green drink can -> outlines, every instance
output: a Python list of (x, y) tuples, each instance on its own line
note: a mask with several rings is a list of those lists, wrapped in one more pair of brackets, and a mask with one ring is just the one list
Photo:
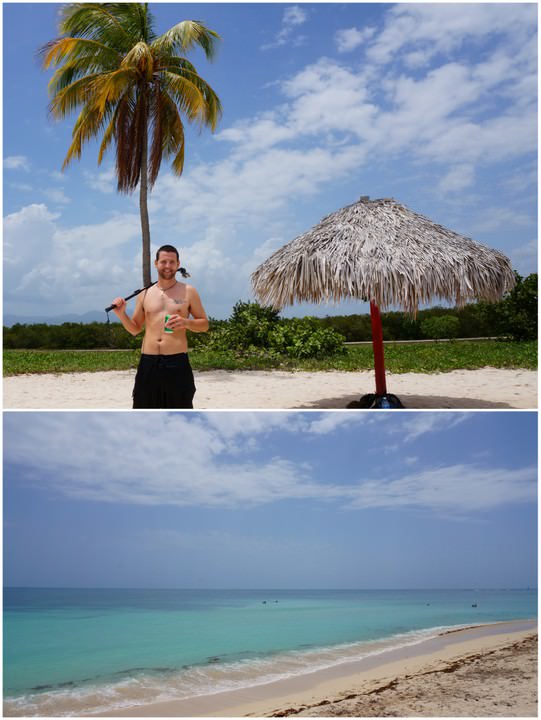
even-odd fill
[[(173, 329), (165, 327), (164, 328), (164, 332), (169, 333), (173, 333)], [(165, 316), (164, 325), (166, 324), (171, 316), (167, 314)]]

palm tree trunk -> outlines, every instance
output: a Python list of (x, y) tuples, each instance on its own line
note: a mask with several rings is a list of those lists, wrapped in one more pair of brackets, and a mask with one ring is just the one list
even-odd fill
[(151, 282), (150, 247), (150, 230), (147, 199), (148, 193), (148, 139), (147, 124), (145, 121), (145, 130), (142, 137), (142, 150), (140, 176), (140, 196), (139, 200), (142, 236), (142, 259), (143, 285), (147, 287)]

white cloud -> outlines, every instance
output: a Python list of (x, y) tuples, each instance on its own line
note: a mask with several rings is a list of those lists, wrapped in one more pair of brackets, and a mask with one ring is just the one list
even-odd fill
[(361, 31), (354, 27), (338, 30), (335, 35), (335, 40), (338, 52), (341, 53), (349, 52), (355, 49), (361, 45), (375, 34), (377, 28), (371, 27), (367, 27), (362, 30)]
[(521, 259), (534, 259), (537, 257), (538, 249), (538, 242), (536, 238), (531, 240), (527, 243), (513, 250), (514, 257)]
[(522, 275), (527, 275), (532, 272), (532, 268), (536, 268), (538, 260), (538, 239), (533, 239), (525, 244), (511, 250), (510, 253), (513, 268), (517, 270)]
[[(190, 247), (182, 237), (178, 242), (190, 249), (189, 254), (197, 262), (198, 256), (204, 276), (209, 270), (208, 259), (214, 257), (216, 266), (221, 267), (222, 277), (231, 283), (236, 276), (235, 267), (241, 257), (243, 269), (254, 270), (260, 257), (258, 247), (245, 248), (238, 244), (237, 235), (241, 230), (254, 232), (261, 241), (259, 247), (268, 245), (277, 228), (277, 217), (284, 228), (289, 227), (292, 187), (296, 198), (313, 197), (328, 183), (346, 176), (357, 167), (362, 157), (362, 151), (348, 147), (301, 149), (284, 149), (274, 148), (245, 155), (247, 149), (245, 145), (238, 155), (234, 151), (225, 161), (198, 167), (186, 173), (181, 182), (165, 172), (156, 183), (156, 194), (161, 200), (160, 222), (179, 228), (188, 238), (199, 237)], [(250, 275), (244, 275), (243, 281), (246, 286)], [(283, 241), (292, 239), (289, 233)]]
[(302, 6), (289, 6), (284, 11), (282, 19), (282, 26), (272, 42), (261, 46), (262, 51), (285, 45), (287, 43), (294, 46), (297, 46), (303, 43), (305, 39), (303, 36), (295, 35), (295, 29), (306, 22), (308, 15), (307, 11)]
[(487, 232), (507, 227), (511, 228), (516, 227), (526, 227), (533, 224), (532, 217), (525, 213), (515, 210), (510, 207), (492, 206), (485, 206), (480, 211), (477, 218), (473, 220), (471, 227), (472, 232), (479, 233)]
[(498, 35), (506, 37), (519, 48), (536, 24), (536, 10), (534, 6), (525, 4), (464, 4), (419, 3), (394, 5), (387, 14), (384, 28), (367, 52), (367, 57), (373, 62), (385, 64), (391, 62), (395, 56), (413, 46), (423, 46), (429, 58), (439, 53), (447, 55), (459, 49), (468, 41), (476, 42)]
[(100, 172), (92, 173), (88, 171), (83, 172), (87, 185), (91, 188), (103, 194), (113, 194), (116, 190), (117, 179), (114, 166), (110, 166), (110, 167)]
[(368, 416), (364, 413), (334, 411), (325, 413), (301, 413), (273, 412), (267, 413), (236, 413), (211, 413), (207, 418), (208, 425), (218, 430), (221, 436), (225, 438), (233, 438), (238, 436), (267, 434), (279, 429), (286, 432), (317, 435), (325, 435), (330, 434), (346, 426), (356, 426), (360, 427), (382, 420), (381, 416)]
[(324, 435), (334, 431), (344, 426), (351, 425), (355, 425), (368, 424), (372, 423), (374, 419), (369, 417), (364, 413), (360, 418), (357, 414), (336, 412), (327, 412), (318, 419), (308, 423), (307, 432), (318, 435)]
[[(391, 65), (374, 74), (365, 65), (358, 71), (347, 67), (330, 58), (322, 58), (281, 83), (281, 90), (289, 101), (275, 110), (242, 120), (218, 134), (218, 140), (232, 142), (235, 148), (227, 160), (247, 158), (279, 146), (290, 146), (298, 152), (311, 153), (317, 148), (327, 151), (339, 142), (346, 143), (347, 151), (356, 155), (360, 166), (373, 158), (397, 155), (407, 152), (417, 162), (442, 164), (446, 174), (443, 190), (467, 186), (474, 174), (476, 164), (492, 164), (536, 152), (536, 89), (532, 86), (520, 85), (526, 75), (535, 80), (536, 72), (512, 43), (488, 52), (480, 61), (451, 61), (430, 68), (425, 74), (398, 72)], [(382, 91), (385, 95), (384, 101), (374, 101)]]
[(535, 502), (537, 495), (537, 471), (535, 467), (512, 470), (502, 468), (488, 469), (467, 465), (457, 465), (426, 470), (388, 481), (377, 480), (360, 482), (356, 498), (351, 504), (351, 508), (423, 508), (440, 513), (467, 514), (508, 505), (512, 503)]
[(64, 193), (63, 189), (55, 188), (50, 188), (42, 191), (43, 193), (48, 199), (57, 204), (63, 205), (71, 203), (71, 199)]
[[(69, 497), (103, 502), (154, 505), (218, 507), (250, 507), (284, 500), (334, 501), (353, 509), (375, 508), (423, 509), (454, 515), (465, 515), (515, 503), (536, 501), (536, 468), (490, 468), (465, 464), (427, 468), (400, 476), (381, 473), (377, 480), (360, 478), (356, 484), (314, 481), (310, 463), (274, 455), (269, 447), (274, 432), (284, 430), (303, 436), (308, 432), (319, 434), (339, 430), (341, 423), (328, 420), (327, 414), (313, 420), (310, 413), (293, 417), (278, 413), (217, 413), (189, 416), (180, 413), (144, 415), (117, 413), (34, 413), (30, 423), (27, 415), (18, 413), (5, 418), (5, 484), (19, 478), (29, 485), (46, 483), (51, 489)], [(252, 451), (259, 448), (258, 437), (265, 437), (267, 452), (265, 459), (255, 460)], [(12, 477), (10, 468), (13, 464), (18, 468)], [(337, 418), (346, 417), (347, 413), (337, 414)], [(408, 463), (418, 462), (412, 456)]]
[(442, 193), (452, 193), (459, 192), (473, 185), (475, 177), (475, 169), (473, 165), (466, 164), (462, 164), (450, 168), (448, 172), (442, 177), (438, 185), (439, 188)]
[(415, 440), (425, 434), (450, 430), (460, 424), (469, 420), (471, 416), (469, 413), (457, 412), (450, 413), (444, 412), (423, 412), (421, 413), (409, 413), (402, 423), (395, 428), (391, 429), (391, 432), (402, 434), (404, 442), (409, 442)]
[(231, 460), (239, 450), (218, 432), (201, 422), (191, 421), (179, 413), (173, 416), (158, 414), (152, 416), (152, 432), (148, 433), (148, 418), (140, 416), (125, 416), (98, 413), (69, 416), (69, 422), (62, 416), (35, 415), (31, 425), (13, 418), (12, 427), (20, 426), (18, 432), (10, 437), (7, 459), (27, 467), (31, 478), (38, 468), (49, 475), (49, 482), (59, 491), (71, 497), (107, 502), (156, 505), (249, 506), (285, 499), (319, 498), (323, 499), (335, 496), (337, 490), (331, 485), (321, 485), (311, 481), (307, 466), (278, 457), (257, 464), (248, 459), (238, 463)]
[(307, 20), (308, 15), (305, 9), (300, 6), (290, 6), (285, 9), (283, 17), (283, 24), (288, 27), (294, 27), (302, 24)]
[(299, 417), (290, 413), (280, 412), (259, 412), (255, 413), (249, 412), (243, 413), (233, 412), (219, 413), (215, 412), (207, 414), (206, 419), (208, 426), (217, 430), (220, 436), (227, 439), (245, 435), (257, 435), (271, 432), (276, 429), (285, 429), (298, 428)]
[(525, 111), (515, 108), (508, 113), (483, 121), (475, 122), (465, 119), (450, 120), (446, 126), (438, 126), (427, 139), (426, 143), (419, 153), (421, 157), (427, 160), (443, 163), (472, 162), (491, 165), (529, 154), (536, 150), (535, 123), (532, 107)]
[(7, 184), (9, 185), (9, 187), (22, 192), (29, 192), (33, 191), (33, 187), (27, 183), (23, 183), (11, 182)]
[(536, 191), (538, 178), (537, 173), (537, 168), (534, 166), (530, 167), (526, 164), (524, 164), (518, 171), (515, 169), (510, 170), (502, 180), (502, 185), (510, 195), (517, 195), (522, 196), (526, 195), (533, 197)]
[(132, 263), (127, 263), (124, 257), (126, 244), (131, 243), (135, 247), (140, 234), (139, 218), (135, 215), (116, 215), (101, 223), (64, 228), (59, 224), (60, 215), (50, 211), (45, 204), (32, 204), (4, 218), (4, 262), (10, 266), (10, 273), (5, 276), (4, 288), (7, 301), (17, 297), (16, 310), (18, 314), (34, 313), (41, 302), (48, 301), (52, 312), (69, 311), (81, 306), (91, 310), (103, 306), (125, 288), (140, 283), (140, 260), (135, 252)]
[(51, 212), (45, 204), (31, 204), (14, 213), (7, 215), (4, 219), (3, 229), (4, 233), (4, 263), (11, 266), (10, 273), (5, 275), (4, 288), (7, 293), (17, 284), (19, 279), (16, 275), (17, 271), (14, 266), (24, 267), (31, 260), (33, 268), (35, 261), (40, 262), (45, 248), (49, 247), (56, 227), (55, 222), (59, 217), (58, 213)]
[(31, 168), (30, 167), (30, 163), (27, 157), (22, 155), (18, 155), (16, 156), (9, 156), (4, 159), (4, 168), (10, 170), (16, 170), (20, 169), (29, 172)]
[(295, 135), (294, 129), (278, 122), (278, 113), (267, 112), (258, 117), (241, 121), (219, 133), (217, 137), (218, 141), (228, 141), (244, 148), (246, 155), (272, 147), (281, 142), (293, 139)]

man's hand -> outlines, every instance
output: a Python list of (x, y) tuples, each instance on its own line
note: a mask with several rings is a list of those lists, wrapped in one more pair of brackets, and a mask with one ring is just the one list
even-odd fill
[(126, 305), (126, 301), (120, 297), (116, 297), (112, 303), (113, 307), (112, 309), (115, 314), (119, 317), (125, 313)]
[(176, 314), (169, 316), (169, 319), (165, 325), (165, 327), (172, 330), (183, 329), (188, 329), (189, 327), (188, 322), (189, 324), (189, 319)]

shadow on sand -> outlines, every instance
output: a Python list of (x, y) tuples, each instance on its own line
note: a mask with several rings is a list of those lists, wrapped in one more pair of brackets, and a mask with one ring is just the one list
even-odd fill
[[(513, 408), (513, 406), (504, 402), (489, 401), (475, 398), (463, 398), (427, 395), (411, 395), (402, 393), (398, 395), (405, 409), (506, 409)], [(360, 400), (360, 395), (353, 395), (349, 394), (340, 397), (324, 398), (300, 405), (294, 407), (294, 409), (347, 409), (347, 404)]]

